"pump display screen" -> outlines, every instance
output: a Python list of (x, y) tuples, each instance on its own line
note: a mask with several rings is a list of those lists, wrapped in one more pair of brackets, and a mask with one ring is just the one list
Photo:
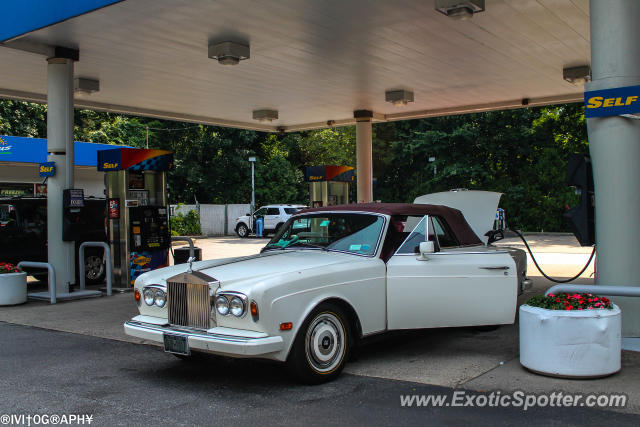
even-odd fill
[(144, 181), (144, 176), (142, 172), (130, 171), (129, 176), (128, 189), (136, 190), (143, 189), (145, 188)]

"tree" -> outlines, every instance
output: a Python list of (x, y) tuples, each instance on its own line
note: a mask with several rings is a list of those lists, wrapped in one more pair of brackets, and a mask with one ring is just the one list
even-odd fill
[[(418, 195), (457, 188), (488, 190), (505, 193), (500, 204), (506, 209), (508, 224), (527, 230), (567, 230), (562, 218), (565, 207), (576, 202), (576, 195), (564, 184), (567, 155), (573, 152), (587, 152), (588, 146), (583, 106), (577, 104), (541, 108), (532, 108), (373, 124), (374, 174), (377, 179), (373, 198), (388, 202), (410, 202)], [(251, 193), (249, 156), (256, 156), (256, 194), (258, 203), (298, 203), (307, 200), (307, 185), (303, 179), (304, 167), (312, 165), (340, 165), (355, 166), (355, 127), (351, 126), (292, 133), (282, 135), (83, 110), (75, 110), (75, 140), (145, 147), (148, 133), (149, 147), (174, 151), (175, 170), (168, 174), (170, 202), (231, 203), (249, 203)], [(0, 134), (46, 138), (46, 106), (15, 101), (0, 101)]]
[(21, 102), (9, 100), (0, 100), (0, 134), (12, 136), (18, 136), (38, 138), (46, 138), (46, 105)]
[(319, 165), (334, 165), (355, 166), (355, 127), (350, 126), (348, 127), (332, 128), (289, 134), (283, 138), (283, 142), (288, 148), (289, 155), (292, 162), (300, 167)]
[[(381, 175), (374, 193), (375, 198), (385, 201), (411, 201), (418, 195), (461, 188), (495, 191), (504, 193), (501, 204), (507, 212), (507, 218), (510, 225), (529, 230), (566, 230), (562, 215), (567, 204), (575, 203), (575, 197), (564, 182), (567, 155), (574, 151), (585, 151), (587, 146), (583, 109), (579, 104), (550, 108), (534, 108), (417, 120), (398, 123), (395, 141), (391, 143), (391, 160)], [(428, 162), (429, 157), (437, 158), (433, 164)], [(433, 165), (437, 167), (437, 175), (433, 175)]]

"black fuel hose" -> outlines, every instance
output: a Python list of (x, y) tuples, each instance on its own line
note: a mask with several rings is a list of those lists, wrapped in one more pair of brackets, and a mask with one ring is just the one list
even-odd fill
[(561, 280), (553, 278), (545, 274), (537, 262), (527, 242), (524, 237), (519, 231), (515, 230), (510, 230), (519, 236), (524, 243), (536, 267), (541, 274), (547, 279), (553, 282), (558, 283), (567, 283), (575, 280), (581, 276), (586, 270), (590, 264), (594, 256), (596, 251), (596, 247), (594, 246), (591, 254), (586, 264), (578, 274), (568, 279)]

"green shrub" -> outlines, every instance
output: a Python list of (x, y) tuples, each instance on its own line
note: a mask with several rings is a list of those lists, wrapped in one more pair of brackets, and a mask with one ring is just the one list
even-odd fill
[(194, 210), (192, 210), (185, 214), (180, 213), (170, 218), (171, 234), (174, 236), (197, 235), (201, 235), (201, 229), (199, 213)]

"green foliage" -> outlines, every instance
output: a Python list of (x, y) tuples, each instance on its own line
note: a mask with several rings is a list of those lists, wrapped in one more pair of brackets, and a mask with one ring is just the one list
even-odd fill
[[(573, 152), (587, 152), (586, 129), (582, 105), (568, 105), (554, 108), (537, 108), (435, 118), (399, 123), (395, 137), (391, 144), (390, 160), (385, 171), (375, 171), (379, 178), (373, 198), (389, 201), (409, 202), (419, 195), (458, 188), (498, 191), (504, 193), (501, 203), (507, 214), (507, 221), (510, 226), (532, 231), (560, 231), (567, 230), (562, 218), (565, 206), (576, 204), (576, 195), (564, 184), (567, 155)], [(435, 163), (428, 162), (429, 157), (436, 157)], [(434, 165), (438, 171), (434, 176)]]
[(171, 234), (174, 236), (179, 236), (200, 235), (201, 233), (200, 217), (197, 211), (191, 210), (186, 214), (179, 213), (176, 215), (170, 217)]
[(46, 138), (46, 106), (41, 104), (34, 104), (17, 101), (5, 100), (0, 100), (0, 135), (17, 136), (40, 138)]
[[(388, 202), (409, 202), (419, 195), (458, 188), (489, 190), (505, 193), (500, 204), (506, 210), (508, 225), (528, 231), (566, 231), (562, 217), (567, 205), (575, 205), (578, 197), (564, 184), (567, 155), (574, 152), (586, 153), (588, 149), (584, 111), (580, 104), (543, 108), (533, 108), (374, 124), (373, 128), (374, 174), (377, 179), (373, 198)], [(314, 165), (355, 165), (355, 126), (301, 132), (282, 135), (81, 110), (75, 110), (75, 140), (144, 147), (148, 137), (149, 147), (174, 151), (175, 170), (168, 174), (169, 200), (173, 203), (249, 203), (251, 198), (251, 167), (247, 157), (256, 156), (256, 203), (308, 203), (308, 184), (303, 180), (304, 167)], [(0, 101), (0, 134), (46, 138), (46, 106), (14, 101)]]
[(302, 132), (285, 135), (283, 143), (288, 147), (292, 163), (302, 166), (327, 165), (338, 165), (355, 166), (355, 126), (348, 127), (333, 128)]
[(138, 118), (131, 118), (124, 116), (107, 113), (98, 113), (86, 110), (76, 111), (76, 123), (74, 131), (76, 140), (106, 144), (125, 145), (144, 148), (146, 143), (146, 126), (142, 124)]
[(279, 154), (264, 162), (259, 162), (256, 166), (256, 176), (255, 183), (256, 205), (272, 204), (299, 203), (304, 200), (304, 196), (301, 191), (304, 177), (302, 173), (296, 170), (286, 158)]

